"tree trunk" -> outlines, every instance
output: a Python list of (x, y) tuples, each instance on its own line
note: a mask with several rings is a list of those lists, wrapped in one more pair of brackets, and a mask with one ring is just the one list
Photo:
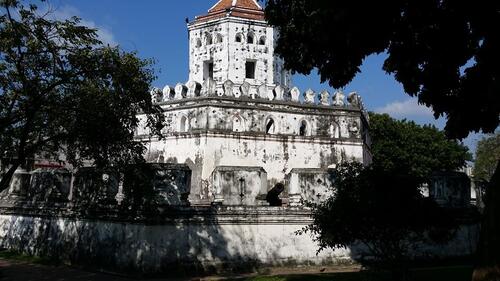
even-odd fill
[(485, 202), (485, 207), (481, 224), (480, 240), (478, 245), (476, 266), (472, 278), (473, 281), (483, 281), (500, 280), (500, 161), (499, 159), (495, 172), (488, 185), (486, 190), (484, 204)]
[(20, 165), (20, 161), (18, 160), (16, 160), (5, 174), (2, 177), (0, 183), (0, 192), (4, 191), (5, 190), (10, 187), (10, 182), (15, 172)]

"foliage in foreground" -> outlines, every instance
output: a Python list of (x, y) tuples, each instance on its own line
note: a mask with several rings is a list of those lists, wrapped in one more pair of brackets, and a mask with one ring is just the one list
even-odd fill
[(412, 177), (385, 170), (375, 165), (364, 167), (358, 162), (347, 162), (340, 165), (332, 175), (335, 185), (334, 194), (324, 202), (312, 206), (314, 222), (302, 231), (311, 232), (316, 238), (321, 250), (328, 248), (350, 248), (354, 258), (358, 257), (361, 262), (374, 262), (380, 266), (391, 268), (397, 268), (409, 260), (415, 252), (423, 253), (419, 250), (423, 243), (436, 242), (446, 242), (451, 236), (453, 227), (452, 220), (445, 211), (436, 204), (432, 199), (424, 197), (419, 190), (419, 181)]
[(98, 167), (114, 166), (141, 161), (145, 146), (134, 140), (134, 132), (140, 121), (135, 115), (141, 111), (147, 115), (145, 125), (155, 134), (159, 134), (163, 120), (160, 109), (152, 104), (148, 91), (154, 76), (150, 60), (139, 59), (136, 54), (122, 51), (117, 47), (104, 46), (97, 38), (96, 30), (80, 25), (80, 19), (75, 17), (61, 21), (42, 16), (34, 5), (26, 7), (15, 0), (1, 0), (0, 5), (1, 12), (0, 19), (0, 161), (10, 169), (1, 177), (0, 190), (6, 188), (16, 168), (35, 157), (62, 159), (77, 167), (86, 161)]
[[(447, 120), (445, 129), (448, 136), (456, 138), (464, 138), (471, 132), (494, 133), (500, 122), (500, 39), (497, 28), (500, 24), (500, 2), (487, 0), (467, 1), (446, 0), (442, 1), (387, 1), (382, 5), (375, 1), (366, 1), (361, 7), (359, 2), (353, 1), (319, 0), (315, 1), (301, 0), (266, 0), (266, 17), (270, 24), (277, 27), (280, 34), (276, 50), (285, 60), (285, 68), (307, 75), (316, 68), (323, 81), (327, 81), (335, 88), (343, 87), (358, 74), (364, 59), (369, 55), (384, 53), (388, 54), (382, 68), (402, 84), (406, 93), (418, 99), (419, 103), (432, 108), (435, 117), (446, 116)], [(494, 239), (500, 236), (500, 227), (483, 227), (491, 230), (486, 241), (480, 245), (483, 252), (489, 251), (494, 258), (478, 262), (489, 267), (493, 262), (500, 269), (500, 243)], [(486, 204), (485, 209), (496, 209), (484, 212), (492, 217), (487, 219), (493, 225), (498, 224), (498, 208)], [(487, 189), (487, 197), (499, 199), (498, 185)]]
[(320, 0), (267, 0), (266, 17), (270, 24), (278, 28), (280, 34), (275, 51), (284, 57), (286, 68), (306, 75), (317, 68), (322, 81), (327, 81), (335, 88), (345, 87), (360, 71), (360, 67), (366, 57), (373, 54), (388, 53), (382, 69), (394, 75), (395, 79), (402, 84), (406, 93), (417, 97), (420, 103), (432, 108), (436, 118), (443, 115), (447, 117), (446, 132), (453, 137), (464, 138), (472, 131), (494, 132), (500, 121), (500, 51), (500, 39), (497, 28), (500, 24), (499, 2), (486, 0), (468, 1), (445, 0), (441, 1), (385, 1), (383, 5), (376, 1), (368, 1), (361, 4), (356, 1)]
[(393, 119), (386, 115), (370, 113), (373, 163), (366, 167), (359, 163), (346, 162), (339, 165), (331, 176), (334, 184), (333, 194), (326, 201), (319, 204), (312, 204), (314, 222), (302, 231), (311, 233), (316, 238), (321, 250), (328, 248), (350, 248), (354, 257), (373, 265), (393, 269), (404, 268), (415, 253), (425, 254), (421, 248), (424, 243), (445, 243), (452, 235), (455, 228), (454, 221), (448, 211), (440, 207), (430, 198), (424, 197), (421, 192), (421, 185), (429, 181), (433, 171), (451, 171), (462, 167), (470, 156), (466, 147), (453, 140), (448, 140), (443, 132), (432, 126), (420, 126), (411, 121)]

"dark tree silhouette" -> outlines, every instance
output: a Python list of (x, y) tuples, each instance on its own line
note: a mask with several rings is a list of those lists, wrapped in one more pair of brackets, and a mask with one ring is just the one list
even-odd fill
[(455, 224), (445, 209), (440, 207), (430, 198), (424, 197), (419, 191), (420, 181), (415, 177), (402, 173), (397, 169), (389, 170), (381, 166), (373, 165), (366, 167), (356, 162), (340, 164), (332, 175), (334, 179), (334, 193), (324, 202), (312, 205), (314, 223), (302, 230), (306, 232), (311, 232), (316, 238), (321, 250), (327, 248), (345, 248), (350, 247), (356, 261), (371, 267), (391, 271), (395, 280), (406, 280), (413, 253), (421, 251), (422, 243), (439, 243), (448, 241), (452, 236)]
[(393, 119), (387, 115), (370, 113), (370, 118), (372, 141), (373, 164), (365, 168), (361, 163), (342, 163), (334, 172), (332, 176), (334, 187), (332, 195), (326, 201), (319, 204), (312, 204), (314, 222), (303, 230), (314, 233), (321, 249), (350, 247), (354, 245), (357, 259), (361, 262), (375, 267), (390, 270), (394, 276), (394, 280), (406, 280), (413, 253), (418, 252), (423, 243), (447, 242), (457, 225), (450, 213), (436, 204), (433, 199), (423, 196), (419, 190), (423, 183), (428, 183), (434, 171), (452, 171), (464, 166), (466, 160), (471, 158), (467, 148), (456, 141), (447, 139), (444, 132), (432, 126), (420, 126), (411, 121)]
[(142, 112), (146, 114), (145, 123), (154, 134), (159, 134), (163, 118), (160, 109), (152, 104), (149, 94), (150, 84), (155, 76), (150, 67), (152, 61), (139, 59), (135, 53), (125, 53), (117, 47), (104, 46), (98, 39), (95, 30), (80, 25), (77, 17), (61, 21), (39, 15), (36, 6), (25, 7), (15, 0), (0, 0), (0, 161), (9, 169), (1, 177), (0, 190), (7, 188), (14, 171), (28, 159), (40, 155), (57, 159), (63, 154), (67, 162), (77, 166), (86, 161), (100, 167), (141, 161), (145, 146), (134, 140), (134, 130), (140, 124), (136, 114)]
[(317, 68), (322, 81), (328, 81), (332, 87), (338, 88), (348, 84), (360, 70), (360, 65), (367, 56), (384, 52), (389, 54), (382, 69), (395, 76), (409, 95), (418, 97), (419, 102), (433, 108), (436, 117), (446, 114), (447, 120), (446, 131), (449, 136), (463, 138), (471, 131), (493, 132), (499, 123), (500, 105), (500, 37), (497, 30), (500, 25), (500, 5), (498, 1), (479, 0), (474, 2), (445, 0), (367, 2), (362, 5), (355, 1), (315, 0), (267, 0), (266, 17), (270, 24), (278, 27), (280, 35), (276, 51), (286, 59), (285, 66), (293, 71), (306, 74)]
[[(286, 59), (285, 66), (293, 71), (308, 74), (316, 67), (323, 81), (328, 81), (332, 87), (339, 88), (349, 83), (358, 72), (361, 64), (368, 55), (386, 52), (388, 56), (382, 68), (403, 85), (407, 94), (418, 97), (419, 102), (433, 109), (435, 117), (446, 115), (447, 121), (445, 129), (449, 137), (464, 138), (471, 132), (493, 133), (498, 126), (500, 115), (500, 38), (498, 30), (500, 23), (500, 2), (486, 0), (468, 1), (441, 0), (365, 2), (326, 0), (266, 0), (266, 17), (270, 24), (276, 26), (280, 32), (276, 52)], [(500, 244), (497, 239), (481, 243), (482, 251), (491, 253), (482, 255), (479, 264), (488, 267), (495, 265), (500, 273)], [(487, 237), (499, 237), (500, 233), (494, 225), (500, 215), (499, 208), (485, 204), (486, 212), (491, 232)], [(489, 202), (500, 202), (499, 181), (493, 181), (498, 184), (489, 184), (487, 195)], [(500, 174), (492, 177), (498, 179)]]

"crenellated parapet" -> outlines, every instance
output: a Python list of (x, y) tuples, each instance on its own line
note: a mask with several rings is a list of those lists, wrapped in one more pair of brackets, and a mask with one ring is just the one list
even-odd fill
[(185, 84), (179, 83), (174, 87), (167, 85), (162, 89), (155, 87), (151, 90), (151, 98), (153, 103), (157, 104), (161, 103), (176, 102), (180, 100), (202, 97), (227, 97), (245, 100), (276, 101), (282, 101), (308, 105), (326, 106), (330, 106), (342, 108), (345, 107), (356, 108), (364, 111), (364, 106), (361, 96), (355, 92), (348, 93), (347, 97), (341, 90), (337, 91), (332, 95), (327, 89), (319, 92), (309, 89), (302, 91), (297, 87), (288, 88), (280, 85), (272, 86), (264, 84), (257, 87), (245, 82), (240, 85), (234, 83), (230, 80), (226, 80), (222, 85), (217, 85), (215, 81), (208, 79), (202, 84), (195, 81), (190, 81)]
[[(313, 138), (327, 140), (345, 140), (369, 142), (368, 129), (368, 118), (361, 98), (355, 91), (346, 95), (341, 90), (337, 91), (332, 95), (329, 91), (325, 90), (319, 92), (309, 89), (302, 91), (297, 87), (288, 88), (281, 85), (270, 86), (263, 84), (257, 87), (245, 82), (238, 85), (229, 80), (218, 86), (213, 80), (206, 80), (204, 84), (191, 81), (185, 84), (179, 83), (174, 87), (166, 86), (161, 90), (155, 87), (151, 91), (152, 101), (163, 109), (166, 121), (163, 130), (164, 136), (174, 136), (196, 134), (209, 132), (213, 133), (255, 137), (256, 136), (271, 138), (276, 137), (298, 137), (303, 141)], [(137, 132), (138, 137), (149, 136), (148, 130), (139, 128)]]

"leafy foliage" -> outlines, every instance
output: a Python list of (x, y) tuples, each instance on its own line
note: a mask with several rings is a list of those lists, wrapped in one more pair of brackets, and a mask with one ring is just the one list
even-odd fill
[(321, 250), (327, 248), (345, 248), (350, 247), (354, 255), (361, 255), (362, 261), (373, 259), (384, 264), (389, 267), (394, 267), (410, 258), (412, 253), (424, 242), (444, 242), (449, 238), (452, 222), (444, 210), (436, 205), (432, 199), (424, 198), (419, 191), (420, 182), (411, 176), (398, 174), (375, 165), (365, 168), (359, 163), (352, 163), (346, 162), (339, 166), (333, 174), (335, 185), (334, 194), (324, 202), (317, 205), (313, 205), (314, 223), (306, 228), (306, 232), (310, 231), (316, 236)]
[(414, 252), (422, 252), (419, 248), (423, 243), (434, 242), (445, 242), (450, 238), (455, 226), (454, 220), (448, 210), (441, 208), (431, 199), (423, 196), (420, 189), (423, 183), (428, 181), (433, 171), (454, 170), (461, 167), (470, 156), (466, 147), (446, 138), (443, 132), (431, 126), (421, 126), (405, 120), (399, 121), (384, 115), (370, 113), (370, 121), (372, 132), (372, 144), (373, 162), (368, 168), (359, 163), (341, 163), (331, 176), (334, 183), (333, 193), (326, 201), (318, 204), (311, 204), (314, 222), (302, 231), (313, 233), (316, 238), (321, 250), (328, 248), (350, 248), (355, 256), (359, 255), (363, 262), (371, 260), (376, 262), (376, 266), (386, 267), (393, 270), (404, 268)]
[(148, 91), (154, 75), (151, 65), (152, 61), (139, 59), (135, 53), (125, 53), (117, 47), (104, 46), (98, 39), (95, 30), (79, 25), (80, 20), (76, 17), (62, 21), (49, 19), (38, 14), (36, 6), (25, 7), (15, 0), (0, 0), (3, 12), (0, 18), (0, 159), (10, 159), (10, 169), (2, 178), (0, 189), (5, 188), (16, 168), (37, 155), (58, 159), (61, 155), (65, 155), (65, 160), (76, 166), (88, 161), (98, 167), (121, 165), (125, 163), (141, 162), (145, 146), (133, 140), (134, 132), (140, 121), (135, 115), (142, 111), (147, 117), (144, 125), (148, 126), (153, 134), (159, 134), (163, 120), (161, 110), (152, 104)]
[(446, 130), (449, 136), (463, 138), (471, 131), (493, 132), (499, 123), (500, 109), (500, 51), (500, 39), (497, 28), (500, 24), (499, 1), (478, 0), (473, 2), (448, 0), (401, 1), (386, 1), (382, 4), (375, 1), (366, 2), (361, 6), (355, 1), (319, 0), (267, 0), (266, 17), (270, 24), (278, 27), (280, 35), (276, 50), (283, 57), (287, 68), (303, 74), (308, 74), (316, 68), (323, 81), (327, 81), (335, 88), (344, 87), (360, 70), (360, 65), (368, 55), (386, 52), (388, 56), (382, 69), (396, 77), (409, 95), (418, 97), (420, 103), (433, 108), (435, 117), (447, 115)]
[(490, 136), (485, 137), (478, 142), (476, 150), (476, 157), (474, 165), (474, 179), (489, 182), (493, 175), (495, 171), (497, 165), (500, 160), (500, 132)]
[(452, 171), (465, 166), (467, 160), (472, 160), (472, 157), (468, 151), (468, 148), (454, 140), (447, 139), (444, 133), (431, 125), (420, 126), (412, 121), (402, 120), (396, 120), (385, 114), (380, 114), (370, 113), (370, 134), (373, 142), (372, 146), (373, 162), (387, 170), (398, 170), (425, 181), (433, 172), (440, 171)]

